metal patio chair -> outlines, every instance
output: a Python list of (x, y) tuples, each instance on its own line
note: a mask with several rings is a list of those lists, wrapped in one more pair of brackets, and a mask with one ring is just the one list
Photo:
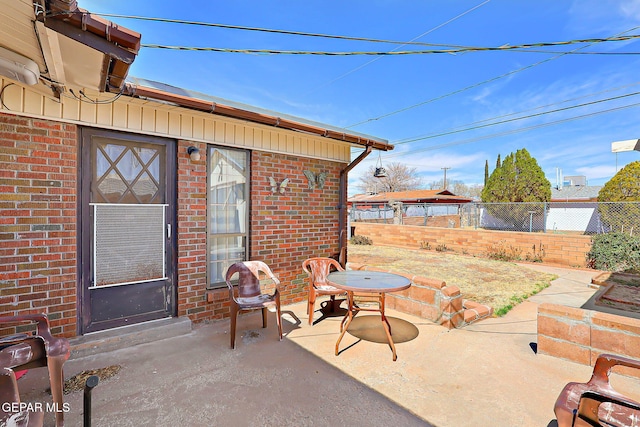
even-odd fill
[(5, 368), (3, 382), (3, 386), (10, 387), (10, 376), (15, 380), (15, 375), (7, 375), (6, 368), (13, 372), (46, 366), (48, 368), (50, 385), (53, 403), (57, 409), (56, 414), (56, 425), (61, 427), (64, 423), (63, 400), (63, 388), (64, 382), (63, 365), (70, 355), (70, 347), (68, 339), (52, 337), (46, 314), (28, 314), (26, 315), (0, 317), (0, 328), (6, 327), (22, 323), (36, 323), (36, 331), (34, 335), (22, 333), (0, 337), (0, 369)]
[(317, 296), (324, 295), (330, 295), (330, 308), (331, 312), (335, 312), (335, 295), (346, 295), (346, 291), (335, 287), (328, 284), (327, 279), (328, 274), (332, 271), (345, 271), (339, 262), (331, 258), (320, 257), (308, 258), (303, 262), (302, 267), (309, 277), (308, 300), (307, 312), (309, 317), (309, 324), (313, 325), (313, 314), (315, 311), (315, 303)]
[(554, 409), (558, 423), (558, 427), (586, 427), (593, 426), (640, 427), (640, 403), (625, 396), (613, 389), (609, 381), (610, 372), (614, 366), (623, 366), (640, 370), (640, 361), (609, 354), (601, 354), (596, 361), (591, 379), (586, 383), (571, 382), (566, 385), (558, 397)]
[[(231, 325), (230, 338), (231, 349), (235, 349), (235, 341), (237, 317), (238, 313), (243, 310), (251, 310), (262, 309), (263, 328), (267, 328), (267, 308), (274, 305), (276, 309), (276, 316), (279, 334), (279, 339), (282, 340), (282, 327), (280, 297), (279, 286), (280, 282), (265, 263), (260, 261), (245, 261), (243, 262), (238, 262), (230, 266), (226, 274), (226, 283), (229, 289), (231, 305), (231, 312), (230, 321)], [(261, 278), (269, 279), (275, 287), (274, 294), (266, 294), (261, 291)], [(237, 296), (235, 295), (232, 277), (238, 273), (237, 286)]]

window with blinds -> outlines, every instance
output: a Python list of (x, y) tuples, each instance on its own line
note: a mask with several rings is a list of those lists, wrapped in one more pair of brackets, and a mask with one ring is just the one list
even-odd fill
[(247, 208), (249, 193), (249, 155), (247, 151), (227, 149), (218, 147), (210, 146), (208, 154), (208, 223), (208, 267), (209, 287), (218, 287), (225, 286), (225, 277), (228, 267), (235, 262), (246, 260), (248, 248), (248, 223), (249, 213)]

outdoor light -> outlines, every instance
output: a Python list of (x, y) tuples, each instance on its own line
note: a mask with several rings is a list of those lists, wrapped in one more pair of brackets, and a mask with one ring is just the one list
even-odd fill
[(187, 152), (190, 157), (191, 161), (199, 161), (201, 157), (200, 152), (200, 151), (197, 147), (193, 146), (189, 146), (187, 149)]
[(383, 178), (388, 176), (388, 175), (384, 167), (382, 167), (381, 157), (379, 151), (379, 156), (378, 161), (375, 168), (374, 177), (379, 178)]
[(377, 167), (375, 170), (374, 177), (379, 178), (383, 178), (388, 176), (388, 175), (386, 171), (383, 167)]

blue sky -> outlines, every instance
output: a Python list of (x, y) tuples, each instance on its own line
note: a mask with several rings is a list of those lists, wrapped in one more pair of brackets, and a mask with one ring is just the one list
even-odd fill
[[(142, 48), (129, 75), (149, 79), (387, 139), (396, 149), (382, 155), (382, 163), (399, 162), (416, 169), (426, 183), (443, 178), (443, 167), (447, 167), (447, 179), (476, 185), (483, 182), (485, 159), (493, 170), (496, 158), (526, 147), (554, 185), (557, 167), (566, 175), (586, 175), (589, 185), (602, 185), (627, 163), (640, 159), (639, 152), (611, 153), (612, 141), (640, 138), (640, 104), (640, 64), (640, 55), (618, 55), (624, 52), (640, 53), (640, 40), (537, 48), (547, 53), (505, 51), (383, 56), (327, 56), (192, 52)], [(640, 34), (640, 0), (365, 0), (199, 1), (78, 0), (79, 6), (92, 12), (175, 19), (231, 25), (401, 41), (489, 47), (598, 38)], [(105, 17), (142, 34), (142, 43), (222, 48), (321, 51), (391, 51), (422, 50), (430, 47), (316, 38)], [(359, 176), (379, 159), (375, 152), (350, 172), (350, 194), (355, 193)], [(465, 131), (460, 130), (506, 120), (511, 122)], [(560, 54), (568, 51), (608, 53), (604, 55)], [(523, 120), (511, 119), (538, 114)], [(541, 115), (548, 110), (565, 110)]]

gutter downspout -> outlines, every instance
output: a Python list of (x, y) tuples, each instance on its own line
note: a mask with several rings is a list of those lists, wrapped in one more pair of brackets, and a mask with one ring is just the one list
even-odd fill
[(347, 178), (348, 172), (352, 169), (371, 153), (372, 149), (372, 145), (367, 145), (365, 150), (344, 169), (340, 171), (339, 190), (339, 255), (339, 263), (344, 267), (346, 267), (347, 259), (347, 235), (346, 231), (347, 221)]

